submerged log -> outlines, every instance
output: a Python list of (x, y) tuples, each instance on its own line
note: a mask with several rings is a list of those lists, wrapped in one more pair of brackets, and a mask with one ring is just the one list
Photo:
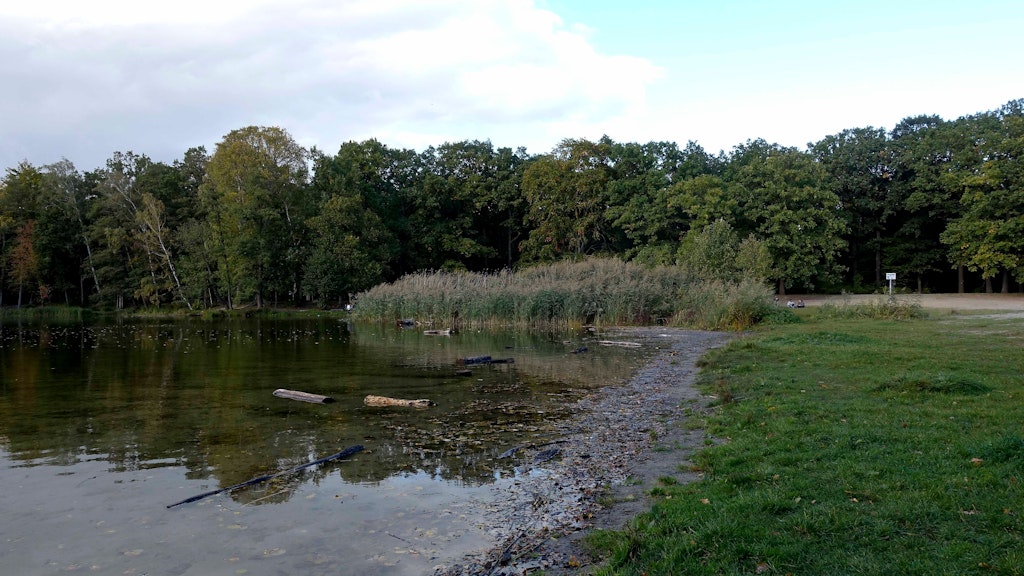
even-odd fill
[(391, 406), (410, 407), (423, 408), (437, 405), (436, 403), (428, 399), (418, 399), (414, 400), (393, 398), (373, 395), (367, 395), (364, 399), (364, 404), (369, 406), (380, 407)]
[(483, 356), (469, 357), (463, 358), (459, 358), (455, 361), (457, 365), (497, 364), (509, 364), (515, 362), (514, 358), (494, 358), (488, 355)]
[(429, 330), (424, 330), (423, 334), (426, 335), (449, 336), (453, 333), (451, 329), (431, 329)]
[[(538, 444), (529, 444), (517, 446), (510, 449), (497, 456), (497, 459), (503, 459), (511, 457), (517, 454), (520, 450), (529, 449), (534, 449), (559, 444), (563, 444), (568, 442), (568, 440), (557, 440)], [(550, 450), (539, 453), (538, 458), (540, 455), (550, 451)]]
[(640, 343), (633, 342), (615, 341), (608, 341), (602, 340), (597, 343), (603, 346), (613, 346), (634, 348), (638, 348), (642, 346)]
[(552, 449), (545, 450), (536, 454), (533, 459), (533, 463), (541, 463), (555, 458), (561, 453), (561, 449), (557, 448), (550, 448)]
[(332, 397), (304, 392), (284, 389), (278, 389), (273, 392), (273, 395), (277, 397), (295, 400), (312, 403), (321, 403), (326, 404), (336, 402)]
[(355, 445), (335, 454), (276, 473), (254, 478), (247, 481), (224, 488), (203, 493), (166, 506), (169, 509), (180, 505), (197, 501), (207, 497), (241, 488), (247, 486), (260, 483), (282, 476), (293, 473), (312, 466), (347, 457), (362, 451), (365, 448), (361, 445)]

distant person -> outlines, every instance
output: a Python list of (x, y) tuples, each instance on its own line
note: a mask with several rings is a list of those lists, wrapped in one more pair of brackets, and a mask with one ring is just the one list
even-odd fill
[(796, 306), (794, 302), (795, 301), (789, 300), (787, 302), (787, 306), (790, 308), (795, 308)]
[(805, 304), (803, 300), (802, 299), (798, 299), (796, 306), (798, 308), (804, 308), (805, 306)]

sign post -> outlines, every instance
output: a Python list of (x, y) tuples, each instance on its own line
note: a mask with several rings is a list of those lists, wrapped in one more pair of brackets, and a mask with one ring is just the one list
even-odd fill
[(893, 285), (896, 278), (896, 273), (886, 273), (886, 279), (889, 284), (889, 296), (891, 301), (893, 294)]

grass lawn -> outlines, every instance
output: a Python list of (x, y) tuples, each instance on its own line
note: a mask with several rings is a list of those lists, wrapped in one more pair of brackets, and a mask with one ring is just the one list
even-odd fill
[(804, 322), (768, 328), (712, 353), (705, 359), (700, 386), (717, 399), (710, 411), (692, 411), (691, 424), (705, 429), (714, 440), (695, 460), (704, 480), (690, 484), (666, 483), (653, 491), (658, 503), (622, 532), (595, 532), (589, 542), (608, 559), (603, 574), (774, 574), (819, 575), (864, 574), (1024, 574), (1024, 320), (949, 315), (906, 321), (815, 319), (809, 310)]

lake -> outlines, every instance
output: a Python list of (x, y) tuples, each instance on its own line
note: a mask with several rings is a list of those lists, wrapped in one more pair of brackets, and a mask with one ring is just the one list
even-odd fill
[[(89, 326), (0, 323), (0, 559), (5, 573), (24, 575), (87, 573), (135, 575), (344, 574), (420, 574), (491, 542), (478, 516), (496, 491), (521, 473), (514, 460), (496, 457), (519, 444), (550, 442), (572, 417), (568, 406), (592, 389), (624, 383), (645, 358), (639, 349), (596, 347), (589, 332), (548, 334), (468, 332), (447, 337), (423, 335), (423, 330), (351, 323), (310, 313), (309, 318), (222, 321), (129, 321)], [(357, 444), (366, 450), (353, 456), (168, 509), (179, 500), (307, 463)], [(368, 394), (435, 401), (438, 405), (427, 409), (366, 407), (362, 400)], [(278, 387), (331, 396), (334, 404), (309, 404), (272, 396)], [(514, 363), (459, 367), (457, 359), (482, 355), (514, 359)]]

